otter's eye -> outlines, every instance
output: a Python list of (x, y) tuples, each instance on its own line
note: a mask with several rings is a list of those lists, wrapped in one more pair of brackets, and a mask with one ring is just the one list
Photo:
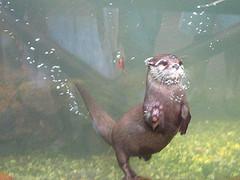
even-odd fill
[(164, 66), (168, 65), (168, 61), (167, 60), (163, 60), (159, 62), (161, 63), (160, 64)]

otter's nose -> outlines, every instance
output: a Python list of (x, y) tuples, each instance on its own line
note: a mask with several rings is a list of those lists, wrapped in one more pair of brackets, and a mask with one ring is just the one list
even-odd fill
[(174, 64), (173, 63), (172, 68), (174, 68), (178, 70), (179, 68), (179, 64)]

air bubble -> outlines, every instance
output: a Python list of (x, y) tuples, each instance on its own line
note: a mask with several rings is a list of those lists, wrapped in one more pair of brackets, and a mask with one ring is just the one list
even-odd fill
[(40, 68), (45, 64), (41, 63), (43, 64), (40, 64), (36, 67), (39, 68)]
[(59, 66), (52, 66), (52, 69), (56, 69), (57, 67), (57, 69), (61, 67)]
[(133, 60), (137, 58), (133, 56), (133, 57), (130, 58), (130, 60)]
[(203, 11), (198, 15), (202, 16), (205, 12), (206, 11)]

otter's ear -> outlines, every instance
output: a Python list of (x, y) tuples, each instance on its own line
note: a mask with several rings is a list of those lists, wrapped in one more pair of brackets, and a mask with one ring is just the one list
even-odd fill
[(189, 109), (189, 107), (185, 104), (183, 104), (181, 108), (180, 121), (180, 126), (179, 131), (181, 135), (185, 134), (187, 130), (188, 126), (189, 123), (191, 119), (191, 115)]

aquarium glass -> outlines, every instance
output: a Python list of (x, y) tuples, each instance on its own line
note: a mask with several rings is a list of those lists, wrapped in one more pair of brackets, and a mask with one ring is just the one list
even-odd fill
[(144, 62), (147, 58), (160, 54), (169, 53), (174, 54), (182, 59), (189, 83), (187, 93), (192, 115), (192, 119), (186, 135), (177, 135), (169, 145), (159, 153), (153, 155), (151, 159), (146, 162), (137, 158), (131, 158), (131, 164), (138, 174), (156, 180), (161, 179), (168, 180), (203, 179), (240, 179), (240, 138), (239, 134), (240, 120), (240, 1), (234, 0), (92, 0), (0, 0), (0, 178), (13, 178), (17, 180), (51, 179), (110, 180), (120, 180), (123, 176), (111, 147), (107, 145), (95, 131), (85, 106), (73, 83), (79, 80), (100, 106), (105, 110), (117, 121), (131, 107), (143, 101), (145, 91), (147, 67)]

